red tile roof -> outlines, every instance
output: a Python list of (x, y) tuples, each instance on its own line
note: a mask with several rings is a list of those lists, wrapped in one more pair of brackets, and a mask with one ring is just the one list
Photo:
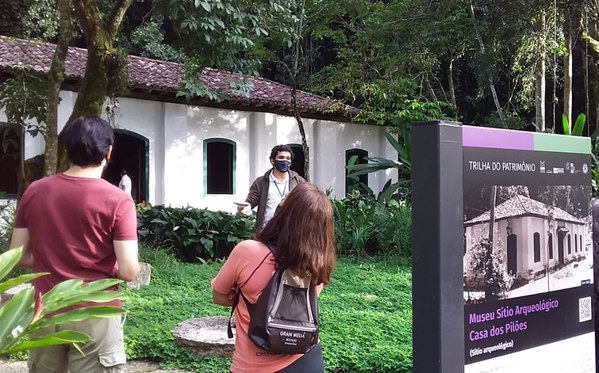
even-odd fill
[[(521, 195), (516, 195), (495, 207), (495, 220), (499, 220), (509, 218), (515, 218), (525, 216), (536, 216), (544, 219), (548, 218), (548, 210), (549, 206), (543, 203)], [(555, 220), (575, 223), (580, 224), (584, 224), (583, 220), (579, 219), (560, 208), (554, 207), (553, 215)], [(466, 226), (488, 222), (490, 218), (490, 211), (488, 211), (464, 223)]]
[[(290, 114), (292, 111), (290, 87), (259, 77), (250, 77), (254, 86), (248, 97), (229, 91), (229, 81), (239, 80), (242, 76), (224, 71), (206, 68), (199, 79), (210, 88), (223, 90), (226, 94), (226, 98), (223, 102), (224, 106), (246, 110), (248, 107), (260, 111)], [(129, 79), (132, 90), (144, 92), (158, 92), (175, 97), (183, 70), (182, 64), (135, 56), (128, 56), (129, 70)], [(50, 67), (55, 48), (54, 44), (14, 38), (0, 35), (0, 70), (9, 71), (19, 70), (34, 71), (40, 73), (47, 73)], [(327, 98), (301, 91), (297, 91), (298, 104), (303, 116), (312, 117), (349, 118), (357, 113), (358, 109)], [(79, 82), (84, 76), (87, 55), (87, 50), (70, 46), (65, 65), (65, 78)], [(199, 101), (216, 107), (220, 104), (201, 97)], [(182, 97), (178, 101), (185, 102)]]

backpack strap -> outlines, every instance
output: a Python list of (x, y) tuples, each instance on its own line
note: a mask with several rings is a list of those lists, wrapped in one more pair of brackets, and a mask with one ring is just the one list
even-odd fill
[(248, 278), (244, 281), (242, 285), (238, 286), (232, 300), (232, 306), (230, 316), (228, 322), (227, 330), (228, 338), (233, 338), (232, 328), (231, 324), (231, 320), (234, 313), (236, 307), (239, 302), (240, 293), (246, 303), (247, 305), (248, 302), (241, 292), (241, 288), (250, 280), (256, 271), (257, 271), (272, 252), (269, 246), (269, 253), (264, 257), (256, 268), (252, 272)]
[[(239, 289), (239, 292), (239, 293), (243, 299), (250, 313), (250, 315), (253, 310), (254, 303), (253, 305), (243, 294)], [(271, 254), (275, 257), (275, 250), (269, 244), (265, 244), (269, 250)], [(244, 283), (244, 285), (249, 281), (249, 277)], [(260, 266), (262, 264), (261, 262)], [(240, 289), (241, 287), (238, 288)]]

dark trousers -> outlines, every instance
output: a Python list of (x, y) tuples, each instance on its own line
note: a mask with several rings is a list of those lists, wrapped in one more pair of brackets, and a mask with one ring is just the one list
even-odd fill
[(310, 351), (290, 365), (282, 370), (278, 371), (278, 373), (325, 373), (324, 362), (320, 342), (310, 350)]

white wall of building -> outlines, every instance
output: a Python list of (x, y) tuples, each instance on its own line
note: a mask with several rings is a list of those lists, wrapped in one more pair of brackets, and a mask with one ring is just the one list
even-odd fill
[[(268, 113), (219, 109), (184, 105), (129, 98), (119, 98), (112, 125), (116, 128), (133, 132), (148, 139), (149, 147), (148, 177), (149, 181), (149, 203), (176, 206), (189, 206), (229, 211), (235, 211), (234, 201), (243, 201), (253, 180), (271, 167), (268, 157), (273, 146), (285, 143), (301, 144), (301, 138), (294, 118)], [(369, 156), (396, 159), (397, 154), (384, 137), (385, 127), (323, 120), (303, 119), (310, 152), (310, 177), (312, 182), (324, 189), (330, 188), (338, 199), (345, 195), (345, 150), (357, 148), (367, 151)], [(236, 147), (235, 187), (233, 195), (206, 195), (204, 188), (204, 139), (222, 138), (234, 142)], [(70, 116), (77, 93), (63, 90), (59, 110), (59, 132)], [(368, 185), (377, 193), (389, 178), (397, 179), (397, 172), (379, 172), (369, 175)], [(26, 158), (32, 157), (44, 151), (43, 138), (26, 139)], [(0, 112), (0, 120), (5, 120), (4, 114)]]

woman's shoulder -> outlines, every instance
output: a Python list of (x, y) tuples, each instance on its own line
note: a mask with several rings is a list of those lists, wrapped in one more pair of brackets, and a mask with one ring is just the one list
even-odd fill
[(259, 241), (253, 240), (245, 240), (234, 247), (232, 254), (247, 257), (254, 257), (259, 255), (268, 253), (269, 251), (268, 247), (263, 243)]

